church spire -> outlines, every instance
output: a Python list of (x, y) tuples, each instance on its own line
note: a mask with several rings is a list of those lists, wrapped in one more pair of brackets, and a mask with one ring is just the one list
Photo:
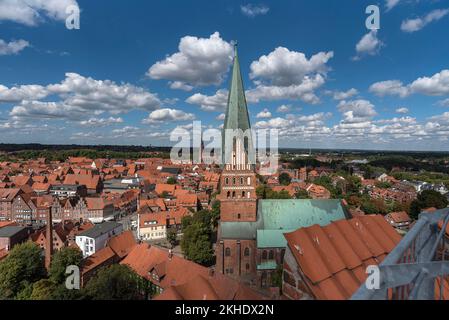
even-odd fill
[(244, 131), (250, 128), (250, 124), (244, 88), (241, 74), (239, 61), (237, 51), (237, 41), (234, 45), (234, 58), (231, 82), (230, 88), (228, 96), (227, 108), (225, 118), (224, 129), (241, 129)]

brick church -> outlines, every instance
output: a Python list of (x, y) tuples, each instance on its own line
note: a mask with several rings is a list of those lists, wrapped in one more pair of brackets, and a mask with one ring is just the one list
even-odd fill
[(216, 246), (216, 271), (257, 287), (266, 288), (273, 286), (272, 278), (282, 264), (287, 244), (284, 233), (315, 224), (326, 225), (333, 221), (347, 218), (339, 200), (321, 200), (299, 199), (278, 200), (258, 199), (256, 194), (257, 180), (255, 169), (255, 153), (251, 134), (246, 134), (251, 127), (237, 52), (235, 48), (233, 68), (222, 137), (223, 163), (223, 169), (220, 180), (220, 194), (216, 197), (220, 202), (221, 213)]
[[(251, 135), (244, 135), (227, 136), (228, 129), (244, 132), (250, 128), (250, 123), (243, 84), (237, 52), (235, 48), (234, 62), (222, 137), (223, 163), (223, 170), (220, 181), (221, 191), (218, 197), (221, 204), (221, 210), (220, 225), (227, 223), (239, 224), (241, 222), (256, 222), (257, 216), (256, 177), (254, 164), (249, 163), (250, 157), (249, 153), (253, 152)], [(232, 238), (220, 233), (221, 228), (219, 228), (217, 248), (217, 271), (235, 278), (245, 277), (249, 280), (256, 271), (255, 253), (256, 249), (255, 239), (251, 236), (248, 240), (246, 236), (236, 235)]]

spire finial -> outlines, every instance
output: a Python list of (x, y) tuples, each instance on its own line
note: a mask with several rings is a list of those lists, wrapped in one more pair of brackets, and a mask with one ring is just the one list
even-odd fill
[(236, 39), (234, 42), (234, 56), (237, 56), (237, 50), (238, 42)]

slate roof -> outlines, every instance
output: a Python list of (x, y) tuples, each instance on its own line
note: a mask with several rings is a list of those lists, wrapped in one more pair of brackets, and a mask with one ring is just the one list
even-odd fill
[(111, 231), (121, 225), (119, 223), (111, 221), (106, 221), (101, 223), (94, 226), (94, 227), (87, 230), (78, 234), (78, 236), (83, 236), (92, 238), (96, 238), (103, 234), (107, 233)]
[(9, 226), (7, 226), (0, 228), (0, 237), (3, 238), (9, 238), (20, 232), (25, 229), (27, 228), (25, 227), (7, 225)]

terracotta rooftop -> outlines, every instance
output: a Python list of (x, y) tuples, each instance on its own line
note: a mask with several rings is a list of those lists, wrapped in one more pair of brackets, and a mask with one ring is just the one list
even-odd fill
[(133, 234), (132, 231), (128, 230), (115, 237), (110, 238), (107, 245), (112, 249), (117, 256), (121, 259), (128, 255), (131, 250), (137, 245)]
[(385, 257), (402, 239), (392, 226), (388, 224), (382, 216), (378, 215), (356, 217), (350, 220), (341, 220), (333, 222), (326, 226), (322, 227), (315, 225), (305, 228), (301, 228), (293, 232), (284, 234), (290, 249), (293, 254), (298, 265), (304, 274), (305, 281), (316, 299), (349, 299), (367, 277), (365, 270), (368, 265), (378, 265)]

